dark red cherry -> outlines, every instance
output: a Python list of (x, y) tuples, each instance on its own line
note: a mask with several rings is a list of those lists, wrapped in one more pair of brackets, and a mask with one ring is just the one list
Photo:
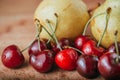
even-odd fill
[(20, 51), (18, 47), (15, 45), (11, 45), (7, 47), (6, 47), (3, 52), (1, 57), (2, 61), (2, 62), (6, 67), (11, 68), (17, 68), (21, 66), (21, 64), (22, 66), (25, 60), (23, 55)]
[[(115, 44), (113, 44), (108, 48), (108, 52), (116, 52)], [(117, 42), (118, 46), (119, 54), (120, 52), (120, 42)]]
[(52, 42), (51, 44), (52, 48), (52, 50), (56, 53), (58, 53), (60, 50), (56, 43)]
[[(101, 55), (99, 62), (98, 60), (98, 68), (101, 75), (107, 80), (120, 80), (120, 61), (116, 62), (116, 59), (118, 55), (114, 52), (113, 53), (109, 52), (105, 53), (102, 57)], [(120, 55), (119, 58), (120, 60)]]
[(89, 41), (85, 43), (82, 49), (83, 53), (87, 55), (94, 55), (98, 57), (102, 56), (104, 51), (104, 48), (100, 47), (98, 47), (96, 46), (96, 42), (92, 40), (89, 40)]
[(58, 66), (62, 69), (67, 70), (72, 70), (76, 69), (76, 62), (78, 58), (78, 54), (75, 50), (71, 49), (65, 49), (63, 50), (58, 53), (57, 54), (55, 57), (55, 61)]
[(93, 79), (91, 78), (96, 78), (99, 74), (97, 66), (98, 62), (98, 58), (94, 56), (90, 55), (83, 55), (79, 56), (79, 57), (77, 61), (77, 70), (79, 74), (86, 78)]
[(82, 50), (83, 45), (89, 40), (88, 36), (85, 36), (81, 35), (76, 38), (74, 43), (76, 48), (80, 50)]
[(54, 54), (53, 56), (54, 53), (52, 51), (48, 50), (43, 50), (45, 51), (37, 52), (36, 55), (31, 55), (29, 60), (30, 62), (30, 63), (35, 70), (39, 72), (47, 72), (51, 70), (53, 66), (54, 62)]
[[(59, 41), (59, 45), (62, 47), (60, 48), (64, 48), (66, 46), (73, 46), (73, 44), (72, 40), (71, 40), (67, 38), (61, 38)], [(60, 50), (58, 47), (58, 45), (56, 43), (52, 43), (52, 48), (54, 52), (58, 53)]]
[[(38, 43), (38, 39), (36, 39), (29, 48), (28, 53), (29, 51), (29, 55), (38, 53), (40, 51), (39, 48)], [(40, 41), (40, 46), (41, 50), (47, 49), (46, 43), (44, 41)]]
[(68, 46), (73, 46), (73, 44), (72, 40), (71, 40), (67, 38), (61, 38), (59, 41), (59, 45), (60, 43), (61, 47)]

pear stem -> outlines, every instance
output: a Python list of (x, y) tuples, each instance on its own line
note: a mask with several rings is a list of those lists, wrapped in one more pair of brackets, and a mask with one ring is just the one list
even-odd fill
[(115, 46), (117, 54), (116, 62), (119, 62), (119, 51), (118, 47), (117, 38), (118, 31), (116, 31), (114, 35), (115, 35)]
[(53, 35), (54, 33), (53, 37), (57, 45), (61, 52), (62, 50), (62, 49), (60, 45), (56, 36), (52, 27), (53, 27), (50, 23), (50, 22), (47, 18), (46, 23), (47, 21), (48, 25), (50, 28), (52, 32)]
[(98, 16), (105, 14), (107, 14), (105, 12), (103, 13), (101, 13), (94, 16), (90, 18), (86, 24), (82, 35), (85, 36), (85, 33), (87, 29), (89, 24), (90, 24), (91, 20), (92, 20)]
[(99, 47), (105, 34), (107, 29), (109, 20), (111, 9), (112, 8), (108, 8), (106, 11), (106, 23), (105, 28), (103, 32), (101, 38), (100, 36), (100, 40), (98, 42), (97, 47)]

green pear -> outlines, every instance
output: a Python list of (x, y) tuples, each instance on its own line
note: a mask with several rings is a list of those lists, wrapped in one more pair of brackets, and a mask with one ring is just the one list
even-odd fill
[[(101, 44), (103, 47), (108, 48), (113, 42), (114, 44), (114, 38), (115, 40), (114, 35), (115, 31), (118, 30), (117, 41), (119, 41), (120, 43), (120, 0), (106, 0), (104, 4), (103, 4), (95, 10), (94, 14), (93, 15), (93, 16), (106, 12), (107, 9), (110, 8), (111, 8), (110, 16), (109, 17), (107, 29), (103, 38)], [(100, 15), (92, 20), (91, 23), (91, 31), (96, 40), (99, 40), (100, 39), (103, 32), (105, 28), (106, 24), (106, 14), (102, 14), (104, 15)]]
[[(51, 33), (52, 33), (50, 28), (46, 22), (46, 19), (50, 20), (51, 24), (52, 22), (53, 27), (56, 27), (54, 26), (56, 23), (56, 18), (54, 14), (56, 13), (58, 16), (58, 22), (57, 27), (55, 32), (56, 36), (58, 39), (65, 38), (74, 39), (81, 34), (82, 34), (84, 27), (89, 18), (89, 16), (86, 5), (84, 3), (82, 0), (43, 0), (39, 5), (36, 10), (35, 12), (34, 19), (38, 19), (43, 26)], [(40, 35), (41, 38), (44, 38), (49, 39), (50, 37), (44, 29), (42, 29), (42, 31)]]

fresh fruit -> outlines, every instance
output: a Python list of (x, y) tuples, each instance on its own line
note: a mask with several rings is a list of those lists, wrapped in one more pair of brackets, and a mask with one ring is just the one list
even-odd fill
[(39, 46), (38, 39), (36, 39), (30, 46), (28, 51), (29, 55), (38, 53), (38, 52), (43, 50), (46, 49), (47, 49), (46, 43), (44, 41), (40, 41), (40, 51), (39, 48), (38, 44)]
[(76, 62), (78, 58), (78, 55), (76, 51), (72, 49), (65, 49), (61, 51), (56, 55), (55, 60), (55, 61), (58, 66), (59, 67), (64, 70), (74, 70), (76, 67)]
[[(58, 15), (58, 22), (55, 34), (58, 39), (58, 40), (62, 38), (65, 38), (74, 39), (81, 34), (82, 34), (84, 27), (86, 23), (89, 18), (89, 16), (86, 5), (84, 4), (82, 0), (51, 0), (53, 1), (49, 0), (43, 0), (38, 7), (35, 12), (34, 18), (35, 20), (38, 19), (43, 26), (47, 28), (46, 29), (50, 32), (51, 32), (51, 29), (47, 26), (46, 21), (46, 19), (49, 19), (52, 23), (52, 25), (55, 25), (56, 17), (54, 15), (56, 12)], [(49, 39), (50, 37), (46, 31), (44, 30), (42, 30), (40, 37), (43, 38)]]
[(114, 37), (115, 41), (115, 46), (116, 52), (109, 52), (105, 53), (101, 58), (100, 56), (100, 59), (98, 63), (98, 67), (99, 71), (103, 77), (107, 79), (108, 80), (120, 80), (120, 56), (117, 42), (117, 37), (118, 31), (116, 31), (114, 35), (115, 35), (115, 39)]
[(104, 49), (105, 48), (95, 46), (97, 45), (95, 41), (91, 40), (88, 41), (88, 42), (83, 45), (83, 49), (82, 50), (84, 54), (89, 55), (93, 55), (99, 57), (103, 55)]
[(82, 50), (83, 46), (89, 39), (87, 36), (80, 35), (80, 36), (76, 38), (75, 43), (75, 47), (80, 50)]
[[(101, 75), (108, 80), (120, 80), (120, 61), (118, 62), (116, 62), (117, 54), (114, 52), (107, 52), (109, 53), (105, 53), (102, 57), (101, 56), (99, 61), (98, 64), (98, 68)], [(119, 58), (120, 60), (120, 57)]]
[[(101, 43), (101, 45), (107, 48), (113, 43), (114, 43), (114, 34), (115, 30), (119, 30), (117, 31), (120, 32), (120, 3), (119, 5), (120, 1), (120, 0), (106, 0), (104, 4), (103, 4), (95, 10), (94, 14), (92, 15), (94, 16), (101, 13), (105, 12), (107, 8), (108, 9), (110, 6), (112, 10), (111, 11), (109, 20), (108, 25), (108, 27)], [(103, 32), (105, 27), (106, 21), (105, 17), (107, 16), (105, 15), (101, 15), (101, 16), (94, 18), (91, 23), (91, 29), (92, 33), (95, 38), (95, 39), (99, 40), (101, 35)], [(120, 34), (119, 32), (117, 38), (118, 36), (118, 42), (120, 42)]]
[(73, 44), (72, 40), (71, 40), (67, 38), (61, 38), (59, 41), (59, 45), (60, 43), (61, 47), (68, 46), (73, 46)]
[(89, 24), (91, 20), (91, 17), (86, 24), (83, 31), (82, 35), (80, 35), (76, 38), (74, 43), (75, 47), (81, 51), (83, 47), (84, 44), (89, 40), (91, 39), (88, 37), (91, 37), (85, 34)]
[[(59, 42), (59, 46), (60, 45), (62, 49), (66, 46), (73, 46), (73, 43), (70, 39), (66, 38), (62, 38), (57, 42)], [(53, 43), (52, 46), (52, 50), (56, 53), (58, 53), (60, 50), (56, 43)]]
[(79, 57), (77, 61), (77, 70), (79, 74), (86, 78), (93, 79), (91, 78), (96, 78), (99, 74), (97, 66), (98, 62), (98, 58), (94, 56), (90, 55), (83, 55), (79, 56)]
[(36, 55), (31, 55), (29, 59), (30, 63), (36, 71), (41, 72), (47, 72), (51, 70), (53, 66), (54, 62), (54, 53), (52, 51), (48, 50), (43, 50), (45, 51), (37, 52)]
[[(108, 48), (108, 52), (116, 52), (115, 44), (113, 44)], [(119, 54), (120, 52), (120, 42), (116, 43), (118, 44)]]
[[(91, 40), (90, 40), (86, 43), (84, 44), (82, 50), (84, 54), (89, 55), (94, 55), (98, 57), (102, 56), (105, 51), (104, 48), (100, 47), (101, 41), (102, 43), (103, 37), (106, 35), (104, 34), (108, 31), (106, 31), (108, 27), (108, 23), (111, 11), (111, 10), (110, 6), (109, 9), (108, 7), (105, 13), (101, 13), (92, 17), (91, 19), (91, 21), (93, 17), (93, 19), (97, 17), (102, 16), (102, 14), (106, 14), (106, 24), (101, 36), (100, 37), (100, 38), (97, 44), (96, 43), (95, 41)], [(90, 20), (89, 19), (89, 21), (90, 21)]]
[(7, 47), (6, 47), (3, 52), (1, 57), (2, 61), (2, 62), (6, 67), (11, 68), (17, 68), (21, 66), (21, 64), (22, 66), (25, 60), (23, 55), (19, 49), (16, 45), (11, 45)]

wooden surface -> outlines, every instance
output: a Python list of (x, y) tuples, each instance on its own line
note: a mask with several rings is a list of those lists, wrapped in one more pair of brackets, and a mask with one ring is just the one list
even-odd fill
[[(6, 0), (0, 0), (0, 80), (89, 80), (82, 77), (76, 72), (78, 71), (64, 71), (57, 68), (52, 71), (53, 72), (47, 73), (45, 74), (36, 72), (30, 65), (29, 62), (29, 57), (27, 51), (26, 51), (23, 53), (25, 57), (26, 61), (24, 65), (21, 68), (17, 69), (11, 69), (4, 67), (1, 61), (1, 54), (4, 48), (9, 45), (14, 44), (18, 45), (20, 49), (22, 49), (26, 47), (29, 42), (30, 42), (34, 39), (35, 33), (35, 28), (33, 22), (33, 15), (35, 10), (37, 6), (41, 1), (41, 0)], [(89, 12), (90, 11), (98, 6), (97, 2), (102, 2), (105, 0), (84, 0), (88, 7)], [(103, 78), (101, 77), (99, 77), (97, 78), (92, 80), (103, 80)]]

